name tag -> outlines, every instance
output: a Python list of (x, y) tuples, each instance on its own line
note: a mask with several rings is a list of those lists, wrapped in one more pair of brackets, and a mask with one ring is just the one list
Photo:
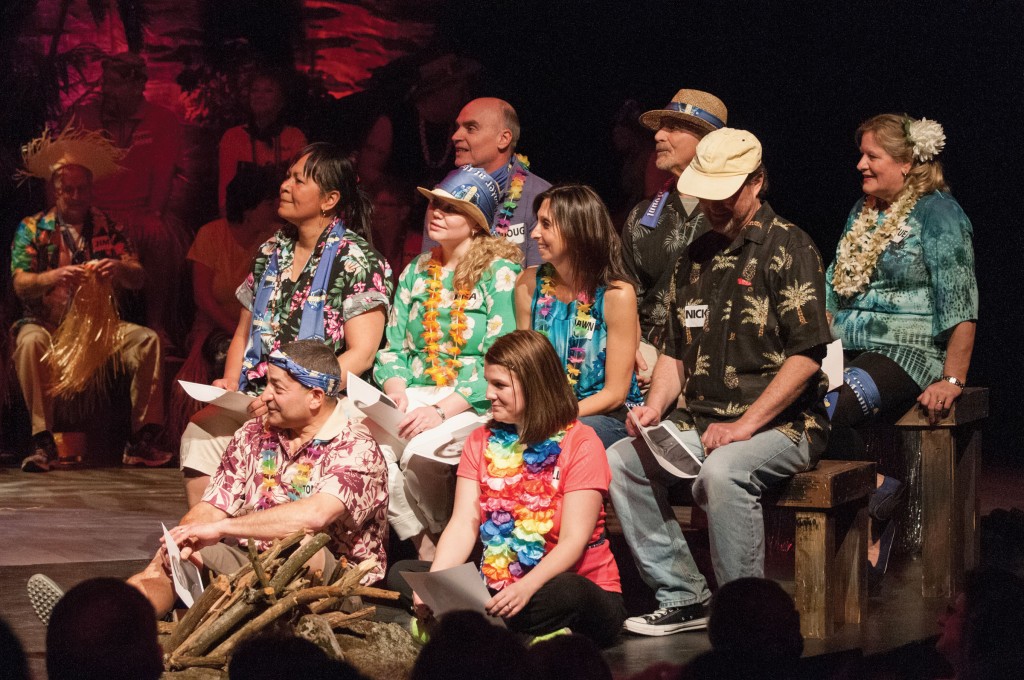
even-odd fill
[(560, 485), (560, 475), (561, 477), (560, 467), (556, 466), (552, 473), (551, 485), (554, 490), (558, 489)]
[(506, 235), (506, 239), (515, 244), (522, 244), (525, 240), (526, 232), (525, 223), (517, 223), (510, 226)]
[(899, 243), (909, 236), (911, 230), (910, 226), (907, 222), (903, 222), (900, 226), (897, 232), (890, 240), (894, 243)]
[(693, 305), (684, 307), (684, 312), (685, 326), (691, 328), (703, 328), (707, 317), (709, 308), (708, 305)]
[(578, 318), (573, 321), (573, 336), (578, 338), (583, 337), (591, 341), (593, 338), (597, 323), (596, 319), (582, 320)]

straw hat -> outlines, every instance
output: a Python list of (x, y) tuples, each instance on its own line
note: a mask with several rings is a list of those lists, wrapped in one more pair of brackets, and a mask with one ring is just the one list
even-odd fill
[(682, 193), (708, 200), (724, 200), (735, 194), (743, 184), (749, 174), (758, 168), (761, 162), (762, 150), (759, 140), (749, 131), (730, 128), (723, 128), (708, 134), (697, 144), (695, 157), (681, 175), (676, 188)]
[(721, 100), (713, 95), (699, 90), (681, 89), (664, 108), (645, 112), (640, 117), (640, 123), (651, 130), (658, 130), (661, 126), (662, 118), (668, 117), (678, 120), (705, 133), (711, 132), (724, 127), (727, 122), (727, 108)]
[(435, 199), (452, 206), (464, 213), (482, 230), (489, 234), (495, 211), (499, 203), (500, 195), (498, 184), (485, 170), (465, 164), (448, 175), (432, 190), (417, 186), (418, 191), (430, 200)]
[(86, 168), (91, 174), (94, 181), (111, 175), (122, 169), (120, 163), (127, 153), (116, 146), (100, 133), (72, 127), (70, 124), (55, 135), (50, 131), (46, 131), (39, 137), (30, 141), (22, 147), (23, 168), (16, 174), (20, 178), (34, 177), (49, 181), (60, 168), (69, 165), (78, 165)]

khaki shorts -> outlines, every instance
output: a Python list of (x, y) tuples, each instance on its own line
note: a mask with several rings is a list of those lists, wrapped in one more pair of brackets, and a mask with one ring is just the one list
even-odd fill
[[(229, 575), (250, 564), (248, 551), (240, 547), (223, 543), (219, 543), (202, 549), (198, 552), (203, 560), (204, 567), (212, 573)], [(333, 575), (338, 561), (331, 551), (324, 547), (314, 557), (323, 556), (323, 574)]]

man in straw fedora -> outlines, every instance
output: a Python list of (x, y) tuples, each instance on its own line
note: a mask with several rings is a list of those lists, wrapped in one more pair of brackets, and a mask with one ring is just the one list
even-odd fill
[[(680, 252), (669, 282), (670, 301), (662, 356), (658, 359), (645, 404), (634, 408), (626, 428), (636, 435), (636, 422), (647, 427), (666, 419), (665, 427), (674, 427), (683, 444), (664, 453), (672, 464), (659, 466), (645, 447), (625, 439), (608, 450), (612, 477), (610, 493), (641, 575), (657, 590), (658, 611), (626, 620), (627, 630), (646, 635), (662, 635), (706, 626), (705, 603), (710, 594), (677, 524), (663, 519), (670, 514), (664, 488), (679, 481), (680, 462), (691, 460), (683, 446), (702, 462), (693, 480), (692, 497), (708, 515), (711, 556), (718, 585), (740, 578), (764, 576), (764, 530), (760, 498), (766, 488), (812, 467), (827, 442), (828, 422), (823, 400), (827, 382), (819, 366), (832, 335), (825, 317), (823, 266), (812, 239), (762, 201), (767, 182), (758, 139), (748, 131), (723, 128), (705, 135), (678, 183), (679, 192), (698, 197), (709, 228)], [(680, 392), (685, 395), (685, 407), (676, 407)]]
[(623, 256), (627, 269), (638, 284), (638, 310), (641, 329), (641, 355), (647, 368), (642, 371), (647, 378), (655, 363), (667, 318), (666, 281), (661, 281), (682, 250), (697, 234), (706, 230), (707, 224), (696, 198), (679, 193), (676, 188), (677, 179), (692, 161), (698, 142), (708, 133), (723, 127), (727, 122), (727, 109), (723, 102), (713, 95), (699, 90), (681, 89), (664, 108), (648, 111), (641, 115), (640, 123), (655, 132), (655, 162), (658, 169), (671, 173), (673, 177), (652, 200), (643, 200), (631, 210), (623, 229)]
[[(22, 469), (29, 472), (47, 472), (57, 459), (56, 443), (52, 434), (55, 402), (50, 389), (62, 376), (52, 374), (46, 356), (52, 346), (52, 336), (64, 320), (70, 304), (88, 274), (112, 283), (115, 289), (140, 289), (146, 275), (121, 227), (93, 205), (93, 182), (117, 172), (123, 153), (100, 134), (67, 128), (55, 137), (47, 133), (24, 146), (22, 176), (50, 181), (55, 199), (55, 208), (22, 219), (13, 238), (11, 263), (13, 288), (24, 307), (24, 317), (14, 325), (15, 346), (13, 355), (16, 371), (32, 423), (32, 453), (22, 462)], [(171, 455), (153, 448), (163, 416), (160, 382), (161, 361), (158, 334), (147, 328), (122, 321), (117, 323), (115, 352), (117, 363), (131, 374), (132, 434), (124, 453), (125, 464), (162, 465)], [(82, 338), (81, 342), (96, 342), (96, 338)]]
[[(538, 220), (533, 205), (535, 197), (550, 187), (550, 183), (532, 173), (527, 156), (515, 153), (521, 130), (516, 110), (506, 101), (491, 96), (472, 100), (463, 107), (456, 120), (456, 130), (452, 137), (455, 152), (454, 163), (456, 167), (467, 165), (483, 169), (496, 181), (500, 189), (500, 198), (496, 206), (491, 229), (492, 235), (504, 237), (522, 250), (526, 267), (542, 264), (542, 260), (535, 241), (528, 237)], [(438, 245), (427, 236), (425, 223), (423, 247), (426, 250)]]

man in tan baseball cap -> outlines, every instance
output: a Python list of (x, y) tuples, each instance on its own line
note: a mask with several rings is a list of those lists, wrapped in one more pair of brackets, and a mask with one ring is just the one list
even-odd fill
[[(653, 426), (665, 418), (691, 452), (704, 461), (691, 487), (694, 499), (708, 515), (712, 563), (719, 586), (741, 577), (764, 577), (764, 531), (760, 497), (766, 488), (810, 467), (820, 455), (827, 440), (828, 426), (820, 364), (831, 336), (825, 316), (823, 267), (817, 250), (807, 234), (777, 214), (764, 202), (765, 176), (759, 140), (748, 131), (724, 128), (706, 134), (697, 146), (694, 159), (681, 174), (677, 190), (697, 197), (710, 228), (682, 250), (672, 273), (665, 338), (645, 404), (631, 410), (639, 425)], [(661, 589), (659, 578), (689, 583), (676, 600), (660, 601), (659, 611), (626, 620), (626, 630), (658, 636), (704, 626), (704, 600), (689, 595), (707, 588), (675, 523), (663, 521), (668, 509), (664, 491), (650, 489), (665, 484), (663, 475), (648, 475), (659, 467), (644, 446), (614, 446), (608, 451), (612, 475), (611, 492), (620, 516), (631, 518), (622, 527), (642, 574)], [(680, 392), (685, 396), (685, 407), (676, 407)], [(627, 420), (627, 429), (636, 434), (634, 424)]]

